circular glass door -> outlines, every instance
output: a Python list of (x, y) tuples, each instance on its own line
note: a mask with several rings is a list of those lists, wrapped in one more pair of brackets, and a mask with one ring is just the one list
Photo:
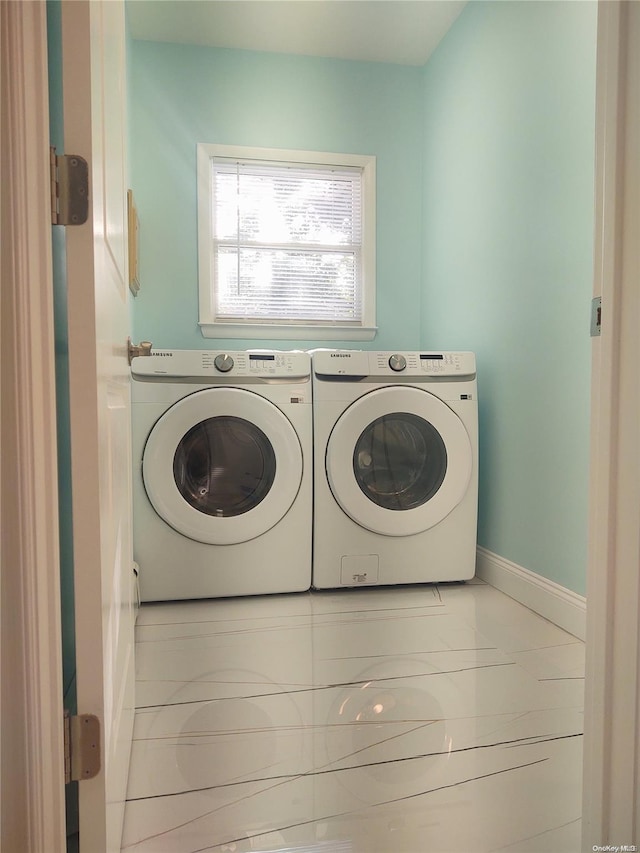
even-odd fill
[(234, 416), (215, 416), (199, 423), (190, 429), (178, 444), (173, 461), (174, 480), (181, 495), (192, 507), (205, 514), (217, 517), (233, 517), (252, 510), (267, 496), (275, 480), (276, 462), (273, 447), (264, 432), (251, 422)]
[(431, 423), (415, 415), (404, 412), (394, 412), (376, 419), (364, 429), (356, 444), (353, 455), (353, 470), (358, 485), (366, 497), (378, 506), (390, 510), (408, 510), (421, 506), (436, 494), (444, 479), (447, 467), (447, 453), (443, 439)]
[(472, 452), (469, 437), (462, 421), (443, 401), (420, 389), (394, 386), (370, 392), (353, 403), (338, 420), (329, 438), (326, 455), (326, 472), (331, 491), (344, 512), (360, 525), (374, 532), (394, 536), (412, 535), (428, 529), (441, 521), (460, 501), (466, 492), (472, 474)]
[(289, 510), (298, 492), (302, 477), (302, 453), (299, 440), (291, 423), (277, 407), (258, 394), (236, 388), (215, 388), (196, 392), (174, 404), (155, 424), (149, 436), (143, 455), (143, 479), (149, 499), (157, 513), (175, 529), (189, 538), (209, 544), (233, 544), (253, 539), (273, 527)]

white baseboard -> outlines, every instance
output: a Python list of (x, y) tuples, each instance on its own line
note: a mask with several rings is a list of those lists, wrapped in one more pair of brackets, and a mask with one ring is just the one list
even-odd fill
[(483, 548), (478, 545), (477, 554), (476, 573), (478, 577), (581, 640), (585, 640), (586, 626), (586, 598), (564, 587)]

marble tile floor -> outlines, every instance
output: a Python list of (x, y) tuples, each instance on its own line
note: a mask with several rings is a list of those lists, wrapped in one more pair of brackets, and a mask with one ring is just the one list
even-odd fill
[(584, 671), (584, 644), (483, 582), (465, 584), (367, 589), (143, 605), (137, 623), (137, 705), (122, 850), (128, 853), (268, 853), (490, 853), (580, 853), (581, 774)]

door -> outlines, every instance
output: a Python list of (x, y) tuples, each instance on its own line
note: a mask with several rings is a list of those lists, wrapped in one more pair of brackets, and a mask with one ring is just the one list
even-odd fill
[(62, 57), (64, 140), (66, 152), (84, 157), (89, 162), (89, 221), (66, 229), (70, 402), (77, 700), (79, 714), (96, 713), (102, 724), (102, 769), (97, 777), (79, 783), (80, 853), (119, 852), (133, 718), (134, 667), (133, 663), (134, 587), (131, 520), (130, 380), (127, 357), (128, 297), (125, 161), (125, 47), (124, 8), (122, 2), (66, 2), (62, 3)]
[(174, 404), (155, 424), (146, 443), (143, 456), (143, 479), (148, 496), (157, 513), (178, 532), (196, 541), (217, 545), (236, 544), (254, 539), (269, 530), (286, 515), (296, 497), (302, 481), (303, 463), (300, 443), (292, 424), (274, 404), (255, 393), (237, 388), (211, 388), (191, 394)]
[(329, 438), (326, 455), (326, 473), (332, 493), (344, 512), (360, 525), (376, 533), (392, 536), (413, 535), (431, 528), (447, 516), (464, 497), (472, 475), (473, 461), (471, 442), (463, 422), (444, 402), (428, 392), (404, 386), (394, 386), (370, 392), (357, 400), (339, 418)]

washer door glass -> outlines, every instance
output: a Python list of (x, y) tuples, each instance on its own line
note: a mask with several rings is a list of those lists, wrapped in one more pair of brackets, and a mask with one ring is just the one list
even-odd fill
[(447, 470), (447, 453), (443, 439), (431, 423), (413, 414), (401, 412), (396, 412), (376, 418), (361, 434), (356, 444), (353, 456), (353, 470), (357, 482), (364, 495), (377, 505), (389, 510), (408, 510), (421, 506), (434, 496), (442, 484)]
[(143, 452), (142, 473), (147, 496), (158, 515), (174, 529), (193, 540), (216, 545), (236, 544), (254, 539), (269, 530), (287, 514), (299, 491), (302, 480), (303, 462), (300, 440), (291, 422), (280, 408), (259, 394), (242, 389), (224, 387), (201, 390), (180, 399), (160, 417), (151, 430)]
[(238, 516), (255, 508), (267, 495), (275, 480), (276, 460), (273, 448), (264, 432), (249, 421), (233, 416), (217, 416), (198, 423), (187, 432), (178, 445), (173, 462), (174, 479), (181, 496), (195, 509), (210, 516), (221, 517)]
[(414, 535), (429, 529), (444, 519), (460, 502), (466, 494), (473, 472), (473, 457), (471, 441), (463, 421), (446, 403), (427, 391), (408, 386), (389, 386), (366, 393), (350, 405), (337, 420), (327, 442), (325, 460), (328, 484), (338, 505), (357, 524), (376, 533), (392, 536)]

